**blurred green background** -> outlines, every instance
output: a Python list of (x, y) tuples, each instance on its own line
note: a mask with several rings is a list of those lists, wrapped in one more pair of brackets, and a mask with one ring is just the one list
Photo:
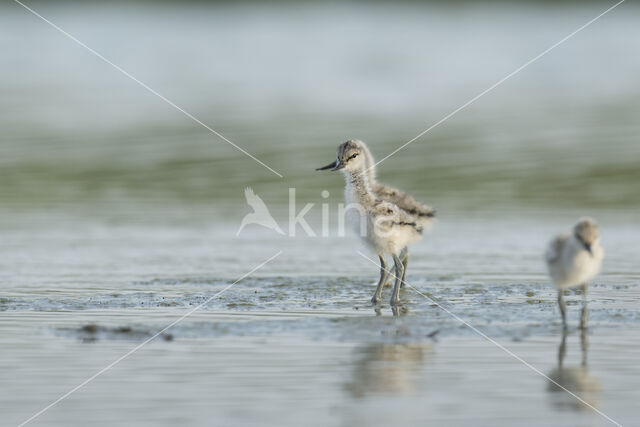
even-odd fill
[[(279, 178), (11, 1), (0, 4), (0, 201), (4, 209), (50, 210), (105, 209), (134, 213), (154, 208), (235, 211), (244, 204), (243, 187), (252, 186), (269, 204), (287, 203), (288, 187), (296, 187), (299, 200), (321, 201), (320, 190), (329, 189), (334, 201), (341, 198), (342, 178), (316, 173), (313, 169), (331, 161), (338, 143), (351, 138), (363, 139), (380, 159), (614, 3), (610, 2), (481, 2), (330, 3), (120, 2), (38, 2), (29, 4), (46, 17), (285, 176)], [(380, 179), (409, 190), (440, 209), (467, 210), (605, 208), (633, 213), (640, 205), (640, 85), (640, 6), (629, 1), (380, 165)]]

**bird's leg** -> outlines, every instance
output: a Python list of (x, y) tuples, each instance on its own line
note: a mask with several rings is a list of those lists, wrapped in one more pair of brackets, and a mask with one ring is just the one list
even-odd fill
[(566, 314), (566, 305), (563, 296), (563, 290), (559, 288), (558, 293), (558, 303), (560, 310), (562, 318), (563, 325), (563, 329), (566, 330), (567, 329)]
[[(408, 262), (408, 247), (405, 247), (402, 251), (400, 255), (400, 259), (402, 260), (404, 267), (405, 271), (406, 270), (406, 266)], [(394, 278), (390, 273), (387, 277), (386, 282), (383, 287), (386, 288), (386, 287), (390, 287), (392, 282)], [(404, 287), (404, 277), (401, 279), (403, 279), (401, 283), (401, 288)]]
[(403, 264), (399, 257), (394, 253), (393, 258), (395, 266), (395, 282), (390, 302), (391, 306), (398, 305), (399, 301), (399, 293), (403, 275)]
[(378, 284), (374, 295), (370, 301), (374, 304), (378, 304), (380, 301), (382, 290), (387, 280), (389, 273), (386, 262), (383, 256), (379, 255), (380, 263), (380, 276)]
[(409, 255), (408, 254), (408, 247), (404, 246), (406, 247), (402, 250), (400, 258), (402, 259), (403, 267), (403, 272), (401, 280), (401, 287), (402, 289), (405, 285), (405, 281), (406, 273), (408, 262)]
[(583, 305), (581, 313), (581, 322), (580, 327), (583, 331), (584, 330), (586, 329), (587, 317), (587, 289), (588, 285), (589, 284), (585, 283), (582, 285), (583, 295)]

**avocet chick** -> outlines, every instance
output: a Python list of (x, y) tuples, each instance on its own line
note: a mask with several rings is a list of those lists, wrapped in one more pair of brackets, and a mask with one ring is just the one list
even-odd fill
[(388, 274), (384, 255), (390, 254), (394, 260), (395, 270), (395, 282), (390, 305), (397, 305), (399, 301), (399, 291), (404, 279), (405, 268), (402, 261), (399, 257), (405, 247), (421, 238), (422, 228), (411, 215), (393, 203), (376, 197), (371, 188), (366, 171), (366, 161), (362, 146), (354, 141), (347, 141), (339, 146), (337, 152), (337, 160), (328, 165), (316, 170), (342, 170), (346, 179), (345, 196), (347, 206), (357, 207), (360, 215), (353, 215), (353, 210), (349, 210), (348, 218), (350, 225), (358, 231), (362, 230), (361, 221), (367, 221), (364, 235), (360, 233), (366, 244), (372, 248), (378, 254), (381, 264), (380, 279), (371, 302), (378, 303)]
[(604, 255), (599, 239), (599, 229), (597, 223), (592, 218), (583, 218), (573, 227), (573, 232), (560, 235), (552, 240), (545, 254), (546, 261), (551, 278), (558, 291), (558, 301), (564, 328), (567, 329), (566, 312), (566, 305), (563, 298), (564, 289), (581, 286), (583, 291), (583, 304), (580, 328), (586, 328), (587, 314), (587, 290), (588, 282), (599, 273)]
[[(371, 189), (377, 198), (393, 203), (406, 212), (414, 217), (417, 224), (424, 229), (430, 228), (433, 224), (435, 217), (436, 211), (429, 206), (423, 204), (407, 193), (396, 188), (378, 182), (376, 178), (377, 169), (375, 160), (367, 145), (363, 141), (357, 140), (350, 140), (355, 144), (361, 148), (365, 163), (365, 170)], [(409, 256), (407, 247), (405, 247), (401, 253), (400, 257), (403, 263), (404, 268), (403, 272), (406, 274)], [(404, 277), (402, 277), (402, 284), (404, 284)], [(386, 281), (390, 283), (389, 276)]]

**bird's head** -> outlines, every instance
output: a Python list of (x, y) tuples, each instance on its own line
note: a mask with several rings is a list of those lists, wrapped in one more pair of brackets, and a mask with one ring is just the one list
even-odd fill
[(598, 240), (599, 236), (599, 229), (597, 223), (591, 218), (581, 218), (575, 226), (573, 231), (576, 238), (584, 247), (589, 253), (592, 253), (592, 245)]
[(333, 171), (345, 169), (344, 170), (350, 171), (362, 169), (365, 161), (364, 156), (364, 150), (362, 141), (356, 140), (349, 140), (339, 145), (337, 151), (337, 159), (333, 162), (323, 167), (315, 169), (318, 170), (325, 170), (329, 169)]

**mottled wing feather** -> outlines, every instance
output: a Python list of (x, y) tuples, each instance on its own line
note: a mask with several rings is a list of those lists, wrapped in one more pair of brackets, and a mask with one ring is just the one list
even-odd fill
[(414, 216), (424, 218), (431, 218), (435, 217), (435, 211), (434, 209), (419, 202), (414, 198), (408, 194), (392, 187), (382, 185), (378, 185), (374, 190), (379, 198), (392, 202), (408, 213)]
[(569, 237), (569, 234), (563, 234), (558, 236), (551, 241), (547, 250), (545, 253), (545, 258), (548, 263), (554, 263), (559, 259), (563, 249)]
[(423, 227), (419, 226), (417, 223), (413, 222), (405, 222), (401, 221), (399, 222), (393, 222), (393, 225), (406, 226), (414, 228), (418, 233), (422, 233), (423, 229)]
[(425, 205), (422, 205), (420, 209), (417, 208), (413, 209), (408, 209), (407, 211), (408, 213), (419, 217), (434, 218), (436, 215), (436, 211), (430, 207)]
[(408, 226), (413, 227), (416, 231), (420, 233), (423, 231), (423, 227), (421, 225), (417, 224), (415, 219), (413, 215), (411, 215), (403, 210), (398, 211), (398, 220), (393, 224), (404, 226)]

